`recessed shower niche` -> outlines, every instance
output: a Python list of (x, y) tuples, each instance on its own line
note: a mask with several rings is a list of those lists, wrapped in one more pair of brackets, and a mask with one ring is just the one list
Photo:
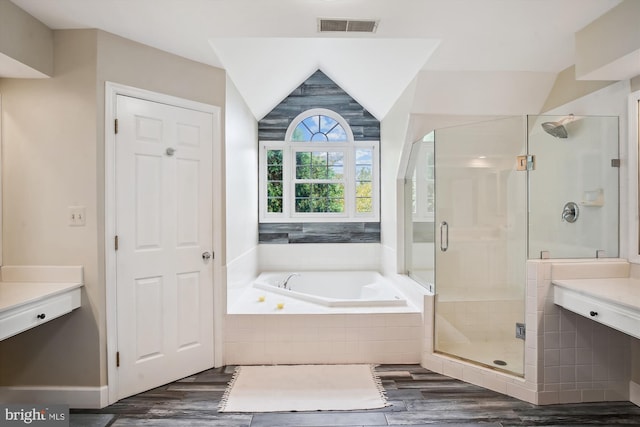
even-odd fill
[(618, 256), (618, 117), (567, 116), (519, 116), (490, 120), (435, 130), (412, 145), (405, 177), (405, 268), (410, 277), (427, 287), (435, 287), (434, 351), (518, 376), (524, 376), (524, 356), (526, 260), (541, 258), (589, 258)]

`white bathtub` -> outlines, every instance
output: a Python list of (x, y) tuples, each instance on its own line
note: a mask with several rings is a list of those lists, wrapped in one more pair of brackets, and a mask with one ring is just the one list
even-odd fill
[(377, 272), (369, 271), (305, 271), (296, 273), (289, 278), (286, 290), (282, 285), (284, 280), (292, 274), (292, 272), (267, 272), (260, 274), (253, 284), (254, 288), (329, 307), (375, 307), (406, 306), (407, 302), (404, 296), (396, 289), (392, 283)]

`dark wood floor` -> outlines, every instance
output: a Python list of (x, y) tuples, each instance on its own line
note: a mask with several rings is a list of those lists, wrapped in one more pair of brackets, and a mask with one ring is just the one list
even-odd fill
[(608, 426), (617, 425), (640, 426), (640, 408), (628, 402), (576, 404), (537, 406), (434, 373), (416, 365), (383, 365), (376, 368), (383, 382), (391, 406), (379, 410), (357, 411), (329, 411), (243, 414), (219, 413), (216, 409), (235, 368), (231, 366), (213, 369), (126, 399), (101, 410), (72, 410), (70, 426), (94, 427), (147, 426), (188, 427), (211, 426), (234, 427), (238, 426), (257, 427), (385, 426), (398, 425), (427, 426), (441, 425), (454, 426), (474, 426), (601, 425)]

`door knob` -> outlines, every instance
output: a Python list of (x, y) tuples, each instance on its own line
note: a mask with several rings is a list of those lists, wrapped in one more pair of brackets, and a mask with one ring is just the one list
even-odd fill
[(212, 257), (211, 253), (210, 253), (206, 251), (202, 254), (202, 259), (206, 261), (207, 260), (208, 260)]

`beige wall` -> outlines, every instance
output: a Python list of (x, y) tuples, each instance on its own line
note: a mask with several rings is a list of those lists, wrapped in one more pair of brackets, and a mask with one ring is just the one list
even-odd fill
[(39, 72), (49, 76), (53, 74), (53, 33), (49, 28), (8, 0), (0, 0), (0, 53), (5, 55)]
[[(0, 79), (0, 91), (3, 97), (3, 260), (5, 265), (83, 265), (86, 284), (82, 297), (84, 302), (81, 309), (0, 343), (0, 385), (46, 384), (69, 385), (96, 385), (100, 383), (99, 320), (104, 291), (100, 289), (97, 275), (96, 164), (97, 159), (95, 106), (96, 102), (95, 80), (96, 70), (96, 32), (56, 32), (54, 36), (55, 60), (54, 77), (50, 79)], [(66, 218), (67, 208), (70, 204), (87, 206), (87, 225), (83, 227), (68, 227)]]
[(575, 35), (575, 54), (576, 74), (578, 78), (624, 80), (638, 74), (640, 67), (638, 60), (640, 53), (640, 26), (637, 19), (640, 15), (640, 2), (636, 0), (624, 0), (618, 5), (579, 31)]
[[(55, 65), (53, 78), (38, 80), (1, 79), (0, 86), (3, 99), (3, 255), (5, 264), (83, 264), (85, 282), (82, 309), (0, 343), (0, 385), (99, 386), (107, 383), (104, 241), (104, 81), (111, 81), (223, 107), (225, 96), (225, 74), (222, 70), (191, 61), (96, 30), (65, 30), (54, 32)], [(87, 211), (85, 227), (68, 227), (66, 218), (67, 206), (84, 205)]]
[(632, 78), (630, 82), (631, 88), (631, 92), (634, 92), (640, 90), (640, 76), (635, 76), (637, 77)]
[(587, 95), (612, 84), (617, 82), (613, 81), (598, 81), (576, 80), (575, 72), (575, 66), (572, 66), (560, 72), (557, 76), (554, 84), (546, 100), (540, 113), (543, 113)]

